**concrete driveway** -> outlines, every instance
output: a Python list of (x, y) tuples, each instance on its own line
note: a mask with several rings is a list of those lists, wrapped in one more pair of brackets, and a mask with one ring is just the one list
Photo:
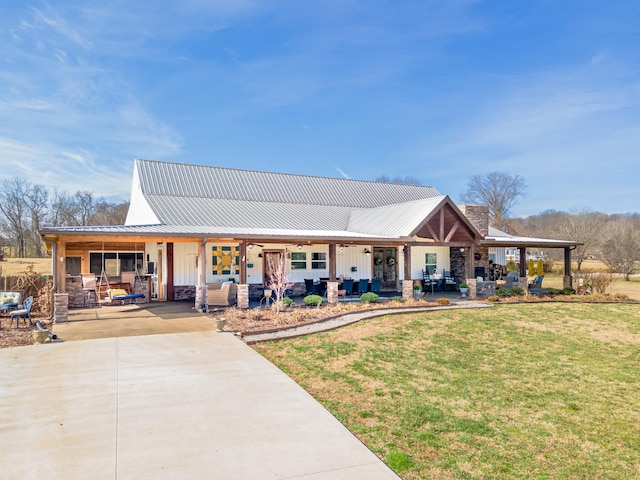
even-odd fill
[(164, 478), (171, 479), (398, 479), (396, 475), (299, 386), (240, 340), (230, 334), (199, 331), (193, 332), (83, 340), (0, 350), (0, 469), (3, 479), (119, 479)]

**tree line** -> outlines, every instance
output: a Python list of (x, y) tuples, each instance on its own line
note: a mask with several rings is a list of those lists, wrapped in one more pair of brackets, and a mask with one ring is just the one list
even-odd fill
[[(585, 209), (580, 211), (567, 212), (550, 210), (524, 218), (509, 218), (510, 211), (519, 199), (526, 196), (527, 185), (521, 176), (502, 172), (492, 172), (482, 175), (475, 175), (468, 180), (467, 189), (459, 198), (464, 202), (475, 203), (488, 206), (490, 224), (498, 229), (514, 235), (576, 241), (580, 244), (573, 252), (572, 258), (577, 264), (577, 270), (580, 271), (585, 260), (594, 259), (602, 261), (611, 271), (624, 274), (627, 281), (640, 260), (640, 215), (636, 213), (624, 215), (617, 214), (609, 215)], [(556, 259), (562, 258), (562, 252), (557, 249), (552, 249), (544, 255)]]
[(2, 181), (0, 196), (0, 244), (5, 254), (21, 258), (28, 257), (42, 257), (46, 254), (38, 230), (44, 226), (120, 225), (125, 222), (129, 202), (116, 203), (110, 202), (87, 191), (77, 191), (73, 193), (57, 189), (50, 190), (42, 185), (32, 183), (23, 178), (16, 177)]

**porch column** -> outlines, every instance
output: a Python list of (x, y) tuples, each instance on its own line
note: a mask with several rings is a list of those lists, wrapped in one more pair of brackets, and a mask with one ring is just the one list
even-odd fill
[(571, 261), (571, 247), (564, 247), (564, 271), (563, 284), (563, 288), (568, 288), (572, 287)]
[(471, 243), (466, 259), (466, 264), (467, 278), (475, 279), (475, 245)]
[(167, 270), (167, 301), (175, 301), (174, 280), (174, 244), (171, 242), (167, 242), (166, 254)]
[(403, 249), (404, 265), (404, 272), (403, 279), (401, 287), (402, 289), (402, 298), (405, 300), (413, 300), (413, 282), (411, 278), (411, 245), (405, 245)]
[(62, 293), (66, 292), (66, 282), (65, 284), (66, 276), (65, 260), (66, 258), (66, 241), (56, 240), (56, 249), (55, 258), (53, 259), (55, 271), (57, 292)]
[(329, 282), (336, 282), (336, 243), (330, 243), (329, 246)]
[(249, 308), (249, 286), (247, 282), (247, 243), (244, 239), (240, 244), (240, 271), (239, 284), (237, 288), (237, 308)]
[(526, 267), (527, 269), (526, 260), (526, 247), (519, 247), (520, 265), (519, 264), (520, 270), (520, 274), (519, 272), (520, 277), (526, 277)]
[(198, 266), (198, 284), (196, 288), (196, 292), (195, 309), (203, 312), (206, 311), (207, 303), (206, 274), (206, 239), (203, 239), (200, 244), (200, 260)]

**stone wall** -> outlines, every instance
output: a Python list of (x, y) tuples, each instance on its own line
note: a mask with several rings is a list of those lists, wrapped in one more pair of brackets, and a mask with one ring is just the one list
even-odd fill
[(174, 300), (195, 300), (196, 296), (196, 285), (182, 285), (180, 286), (174, 286)]
[(465, 252), (461, 252), (461, 247), (450, 247), (450, 260), (451, 272), (455, 280), (457, 285), (465, 281), (466, 277), (466, 263), (465, 256), (468, 250), (469, 249), (465, 249)]
[(488, 235), (489, 217), (489, 209), (487, 206), (477, 205), (459, 205), (458, 207), (465, 216), (483, 236)]

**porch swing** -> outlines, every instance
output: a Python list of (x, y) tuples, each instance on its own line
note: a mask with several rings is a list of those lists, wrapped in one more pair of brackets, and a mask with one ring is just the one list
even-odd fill
[[(137, 241), (135, 245), (133, 281), (128, 284), (131, 286), (131, 293), (123, 288), (111, 288), (105, 269), (104, 246), (104, 242), (102, 242), (102, 268), (98, 290), (100, 302), (111, 303), (119, 301), (123, 306), (127, 300), (130, 303), (136, 303), (137, 299), (146, 297), (143, 293), (135, 293), (136, 282), (138, 281), (141, 289), (143, 285), (137, 266)], [(122, 271), (121, 274), (121, 281), (122, 277)]]

